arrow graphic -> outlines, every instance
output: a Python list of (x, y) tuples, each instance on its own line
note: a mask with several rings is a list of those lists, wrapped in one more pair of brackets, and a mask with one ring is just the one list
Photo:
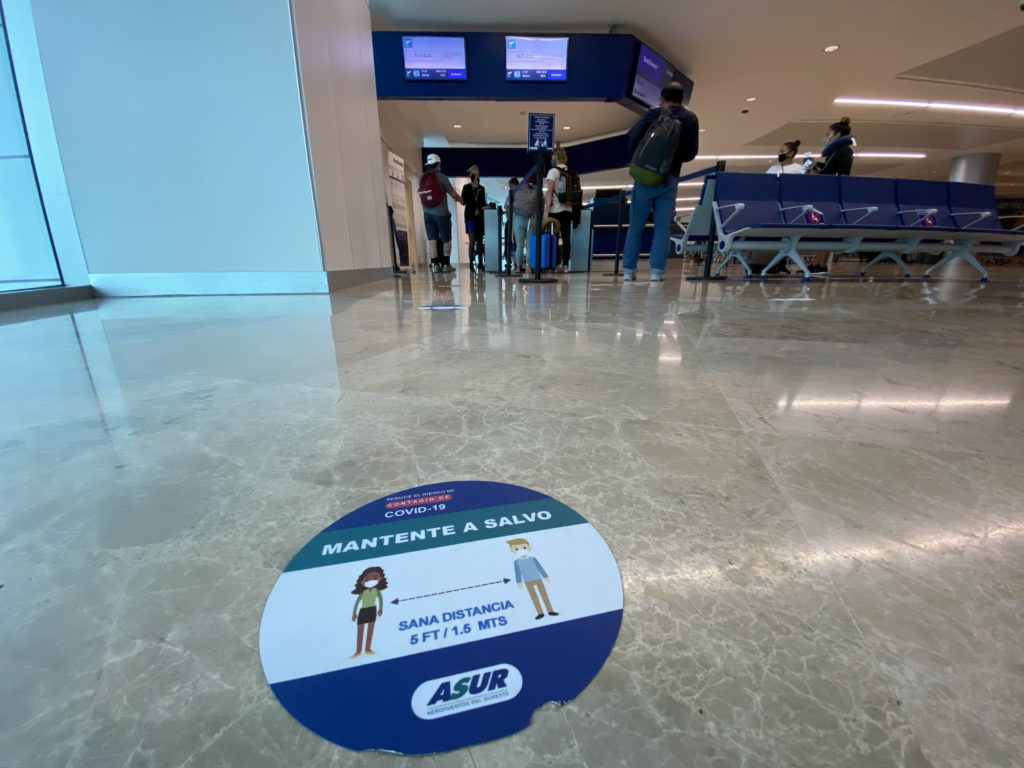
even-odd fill
[(391, 601), (391, 604), (396, 605), (400, 602), (406, 602), (413, 600), (467, 590), (495, 584), (507, 583), (511, 580), (508, 577), (503, 579), (491, 582), (458, 588), (402, 599), (397, 598)]

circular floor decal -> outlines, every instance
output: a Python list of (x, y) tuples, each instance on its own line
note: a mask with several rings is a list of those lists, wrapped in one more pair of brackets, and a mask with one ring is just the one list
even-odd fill
[(276, 583), (265, 606), (260, 629), (260, 655), (266, 677), (279, 701), (298, 721), (319, 735), (352, 750), (378, 749), (408, 754), (424, 754), (461, 748), (512, 734), (528, 726), (534, 710), (547, 702), (565, 703), (579, 694), (598, 672), (611, 650), (620, 627), (623, 602), (621, 579), (611, 551), (597, 531), (572, 509), (542, 493), (518, 486), (489, 482), (448, 482), (404, 490), (363, 506), (324, 529), (294, 557)]

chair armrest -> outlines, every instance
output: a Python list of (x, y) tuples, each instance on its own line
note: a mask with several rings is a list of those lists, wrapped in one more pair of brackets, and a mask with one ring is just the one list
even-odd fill
[[(1009, 215), (998, 216), (1000, 220), (1007, 219), (1012, 219), (1021, 218), (1024, 214), (1013, 214)], [(1024, 227), (1024, 223), (1015, 227), (1009, 231), (1021, 231)]]
[(855, 208), (840, 209), (843, 214), (854, 211), (865, 211), (865, 213), (854, 221), (848, 223), (855, 225), (872, 214), (878, 211), (878, 206), (864, 206)]
[(715, 207), (720, 213), (722, 209), (729, 208), (736, 208), (726, 219), (721, 222), (721, 227), (724, 229), (728, 222), (746, 207), (745, 203), (728, 204), (720, 206), (719, 204), (715, 203)]
[(806, 204), (804, 205), (799, 205), (784, 207), (780, 207), (780, 213), (790, 210), (799, 210), (798, 214), (785, 223), (793, 224), (799, 214), (806, 214), (813, 211), (823, 216), (821, 212), (816, 209), (813, 205)]
[(909, 209), (896, 211), (900, 215), (908, 213), (918, 214), (921, 216), (916, 220), (909, 226), (915, 226), (929, 216), (938, 213), (938, 209), (932, 208), (927, 209)]
[(958, 212), (949, 214), (954, 218), (960, 216), (976, 216), (976, 218), (964, 225), (964, 229), (970, 228), (979, 222), (987, 218), (991, 215), (991, 211), (977, 211), (973, 212)]

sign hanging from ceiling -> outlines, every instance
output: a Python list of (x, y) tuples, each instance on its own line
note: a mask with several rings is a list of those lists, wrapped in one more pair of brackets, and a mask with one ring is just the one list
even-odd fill
[(621, 580), (613, 555), (598, 532), (571, 508), (542, 493), (519, 486), (490, 482), (447, 482), (407, 489), (363, 506), (327, 527), (299, 551), (276, 582), (263, 612), (259, 645), (263, 670), (277, 698), (295, 719), (322, 737), (353, 750), (374, 749), (422, 755), (465, 747), (513, 734), (529, 725), (534, 710), (548, 702), (566, 703), (581, 692), (601, 668), (611, 650), (621, 623), (623, 600)]

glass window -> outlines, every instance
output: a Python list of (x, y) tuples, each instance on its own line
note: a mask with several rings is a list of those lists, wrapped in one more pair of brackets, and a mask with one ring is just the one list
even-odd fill
[(0, 134), (0, 291), (20, 290), (61, 285), (62, 281), (56, 260), (28, 143), (8, 46), (6, 25), (0, 8)]

